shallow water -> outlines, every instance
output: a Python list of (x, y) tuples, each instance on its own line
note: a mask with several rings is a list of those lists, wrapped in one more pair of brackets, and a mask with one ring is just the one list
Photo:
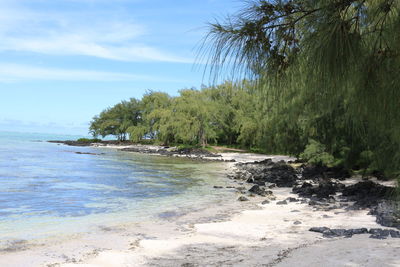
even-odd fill
[[(104, 148), (72, 147), (44, 142), (53, 139), (74, 139), (77, 137), (32, 134), (0, 133), (0, 246), (4, 247), (12, 240), (28, 240), (91, 231), (97, 227), (144, 221), (154, 218), (169, 218), (225, 197), (229, 193), (221, 190), (217, 191), (212, 189), (212, 185), (224, 182), (224, 163), (202, 163), (189, 160), (163, 157), (124, 152)], [(75, 152), (94, 153), (97, 155), (79, 154)]]

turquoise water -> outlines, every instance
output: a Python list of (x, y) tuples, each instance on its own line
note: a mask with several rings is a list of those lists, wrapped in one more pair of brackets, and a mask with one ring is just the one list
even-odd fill
[[(155, 218), (159, 218), (162, 214), (175, 213), (214, 201), (225, 196), (226, 192), (213, 190), (211, 186), (224, 180), (223, 170), (225, 166), (220, 163), (201, 163), (188, 160), (138, 154), (125, 152), (104, 148), (80, 147), (72, 147), (45, 142), (47, 140), (77, 139), (77, 136), (61, 136), (38, 134), (0, 133), (0, 242), (5, 242), (12, 239), (22, 239), (27, 240), (68, 233), (89, 231), (95, 226), (138, 222)], [(97, 155), (79, 154), (75, 152), (94, 153)]]

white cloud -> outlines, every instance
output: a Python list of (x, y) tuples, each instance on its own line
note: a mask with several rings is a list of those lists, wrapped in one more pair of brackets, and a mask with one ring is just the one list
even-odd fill
[(121, 61), (156, 61), (171, 62), (192, 63), (192, 60), (167, 53), (158, 48), (147, 45), (141, 41), (148, 32), (146, 27), (121, 14), (103, 10), (93, 11), (88, 10), (74, 11), (65, 11), (55, 10), (47, 12), (29, 9), (17, 2), (0, 1), (0, 51), (20, 51), (54, 55), (75, 55), (88, 56)]
[(88, 128), (89, 122), (84, 123), (60, 122), (56, 123), (52, 122), (39, 122), (18, 120), (8, 119), (4, 119), (0, 118), (0, 131), (4, 132), (10, 132), (10, 137), (12, 133), (19, 132), (41, 133), (60, 134), (64, 135), (67, 134), (88, 135)]
[(126, 73), (109, 72), (85, 70), (74, 70), (51, 68), (45, 68), (25, 65), (13, 64), (4, 64), (0, 63), (0, 82), (12, 83), (13, 82), (18, 82), (26, 80), (33, 81), (31, 80), (64, 81), (105, 81), (103, 82), (112, 81), (158, 81), (162, 80), (167, 82), (171, 80), (142, 75), (137, 75)]

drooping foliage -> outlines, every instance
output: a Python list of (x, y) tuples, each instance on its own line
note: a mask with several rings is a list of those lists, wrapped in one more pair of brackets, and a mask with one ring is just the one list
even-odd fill
[[(319, 149), (324, 148), (321, 154), (334, 156), (336, 163), (355, 168), (366, 166), (383, 171), (390, 176), (398, 176), (400, 162), (400, 1), (396, 0), (277, 0), (273, 1), (255, 0), (246, 2), (245, 7), (238, 13), (229, 17), (224, 21), (210, 24), (209, 33), (205, 39), (204, 52), (210, 56), (211, 71), (216, 74), (221, 74), (224, 67), (231, 67), (238, 77), (248, 74), (256, 83), (256, 87), (262, 96), (256, 101), (264, 107), (258, 109), (264, 118), (257, 120), (262, 125), (261, 136), (267, 149), (299, 155), (307, 147), (316, 147), (316, 142), (320, 144)], [(248, 125), (244, 127), (255, 129), (255, 125)]]
[(231, 145), (240, 144), (254, 147), (259, 144), (254, 137), (254, 127), (258, 127), (257, 116), (260, 112), (252, 112), (256, 104), (257, 94), (249, 84), (245, 88), (231, 82), (227, 82), (218, 86), (212, 87), (206, 87), (201, 90), (189, 89), (180, 90), (180, 96), (172, 97), (165, 93), (151, 91), (145, 94), (141, 100), (133, 99), (129, 102), (125, 101), (105, 110), (99, 115), (94, 117), (91, 123), (90, 130), (94, 136), (100, 136), (114, 135), (120, 140), (124, 140), (129, 135), (130, 141), (139, 142), (145, 140), (150, 140), (165, 144), (180, 144), (203, 145), (220, 143)]
[(118, 140), (122, 141), (126, 140), (127, 136), (128, 130), (131, 126), (136, 126), (141, 120), (139, 105), (139, 101), (133, 98), (129, 101), (123, 101), (112, 107), (107, 109), (100, 113), (100, 115), (94, 117), (90, 125), (89, 129), (91, 134), (96, 137), (99, 136), (106, 137), (104, 136), (112, 135), (116, 136)]

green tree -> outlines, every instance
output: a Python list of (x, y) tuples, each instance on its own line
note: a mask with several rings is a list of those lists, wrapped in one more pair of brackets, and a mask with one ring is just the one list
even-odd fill
[[(257, 0), (246, 2), (246, 6), (239, 12), (223, 21), (211, 24), (205, 43), (210, 42), (210, 64), (213, 71), (218, 74), (225, 66), (233, 65), (233, 70), (237, 73), (248, 74), (257, 80), (257, 88), (265, 97), (266, 134), (274, 145), (290, 152), (298, 154), (306, 145), (309, 139), (313, 139), (322, 144), (328, 152), (336, 157), (344, 157), (344, 163), (350, 165), (358, 159), (363, 151), (371, 151), (374, 156), (374, 164), (389, 175), (398, 175), (400, 163), (400, 115), (398, 111), (400, 95), (400, 30), (400, 0), (287, 0), (271, 1)], [(293, 141), (299, 145), (292, 146)]]
[(128, 131), (130, 127), (138, 125), (140, 123), (141, 119), (140, 102), (136, 99), (133, 98), (128, 101), (123, 101), (110, 108), (107, 109), (100, 113), (100, 115), (94, 117), (90, 125), (90, 133), (96, 137), (100, 135), (103, 137), (110, 135), (116, 136), (118, 140), (123, 141), (127, 139)]
[(203, 91), (191, 89), (180, 90), (180, 96), (175, 99), (173, 109), (173, 120), (176, 139), (184, 143), (198, 144), (204, 147), (210, 140), (215, 142), (217, 136), (216, 133), (216, 121), (215, 119), (217, 110), (214, 103), (210, 99), (208, 95)]
[[(160, 125), (161, 116), (163, 116), (164, 112), (168, 110), (171, 104), (171, 97), (167, 94), (162, 92), (148, 91), (142, 98), (139, 105), (140, 113), (140, 123), (133, 125), (127, 129), (130, 135), (130, 139), (137, 142), (145, 138), (152, 140), (155, 140), (161, 138), (160, 131), (159, 127)], [(166, 144), (170, 140), (164, 140)]]

